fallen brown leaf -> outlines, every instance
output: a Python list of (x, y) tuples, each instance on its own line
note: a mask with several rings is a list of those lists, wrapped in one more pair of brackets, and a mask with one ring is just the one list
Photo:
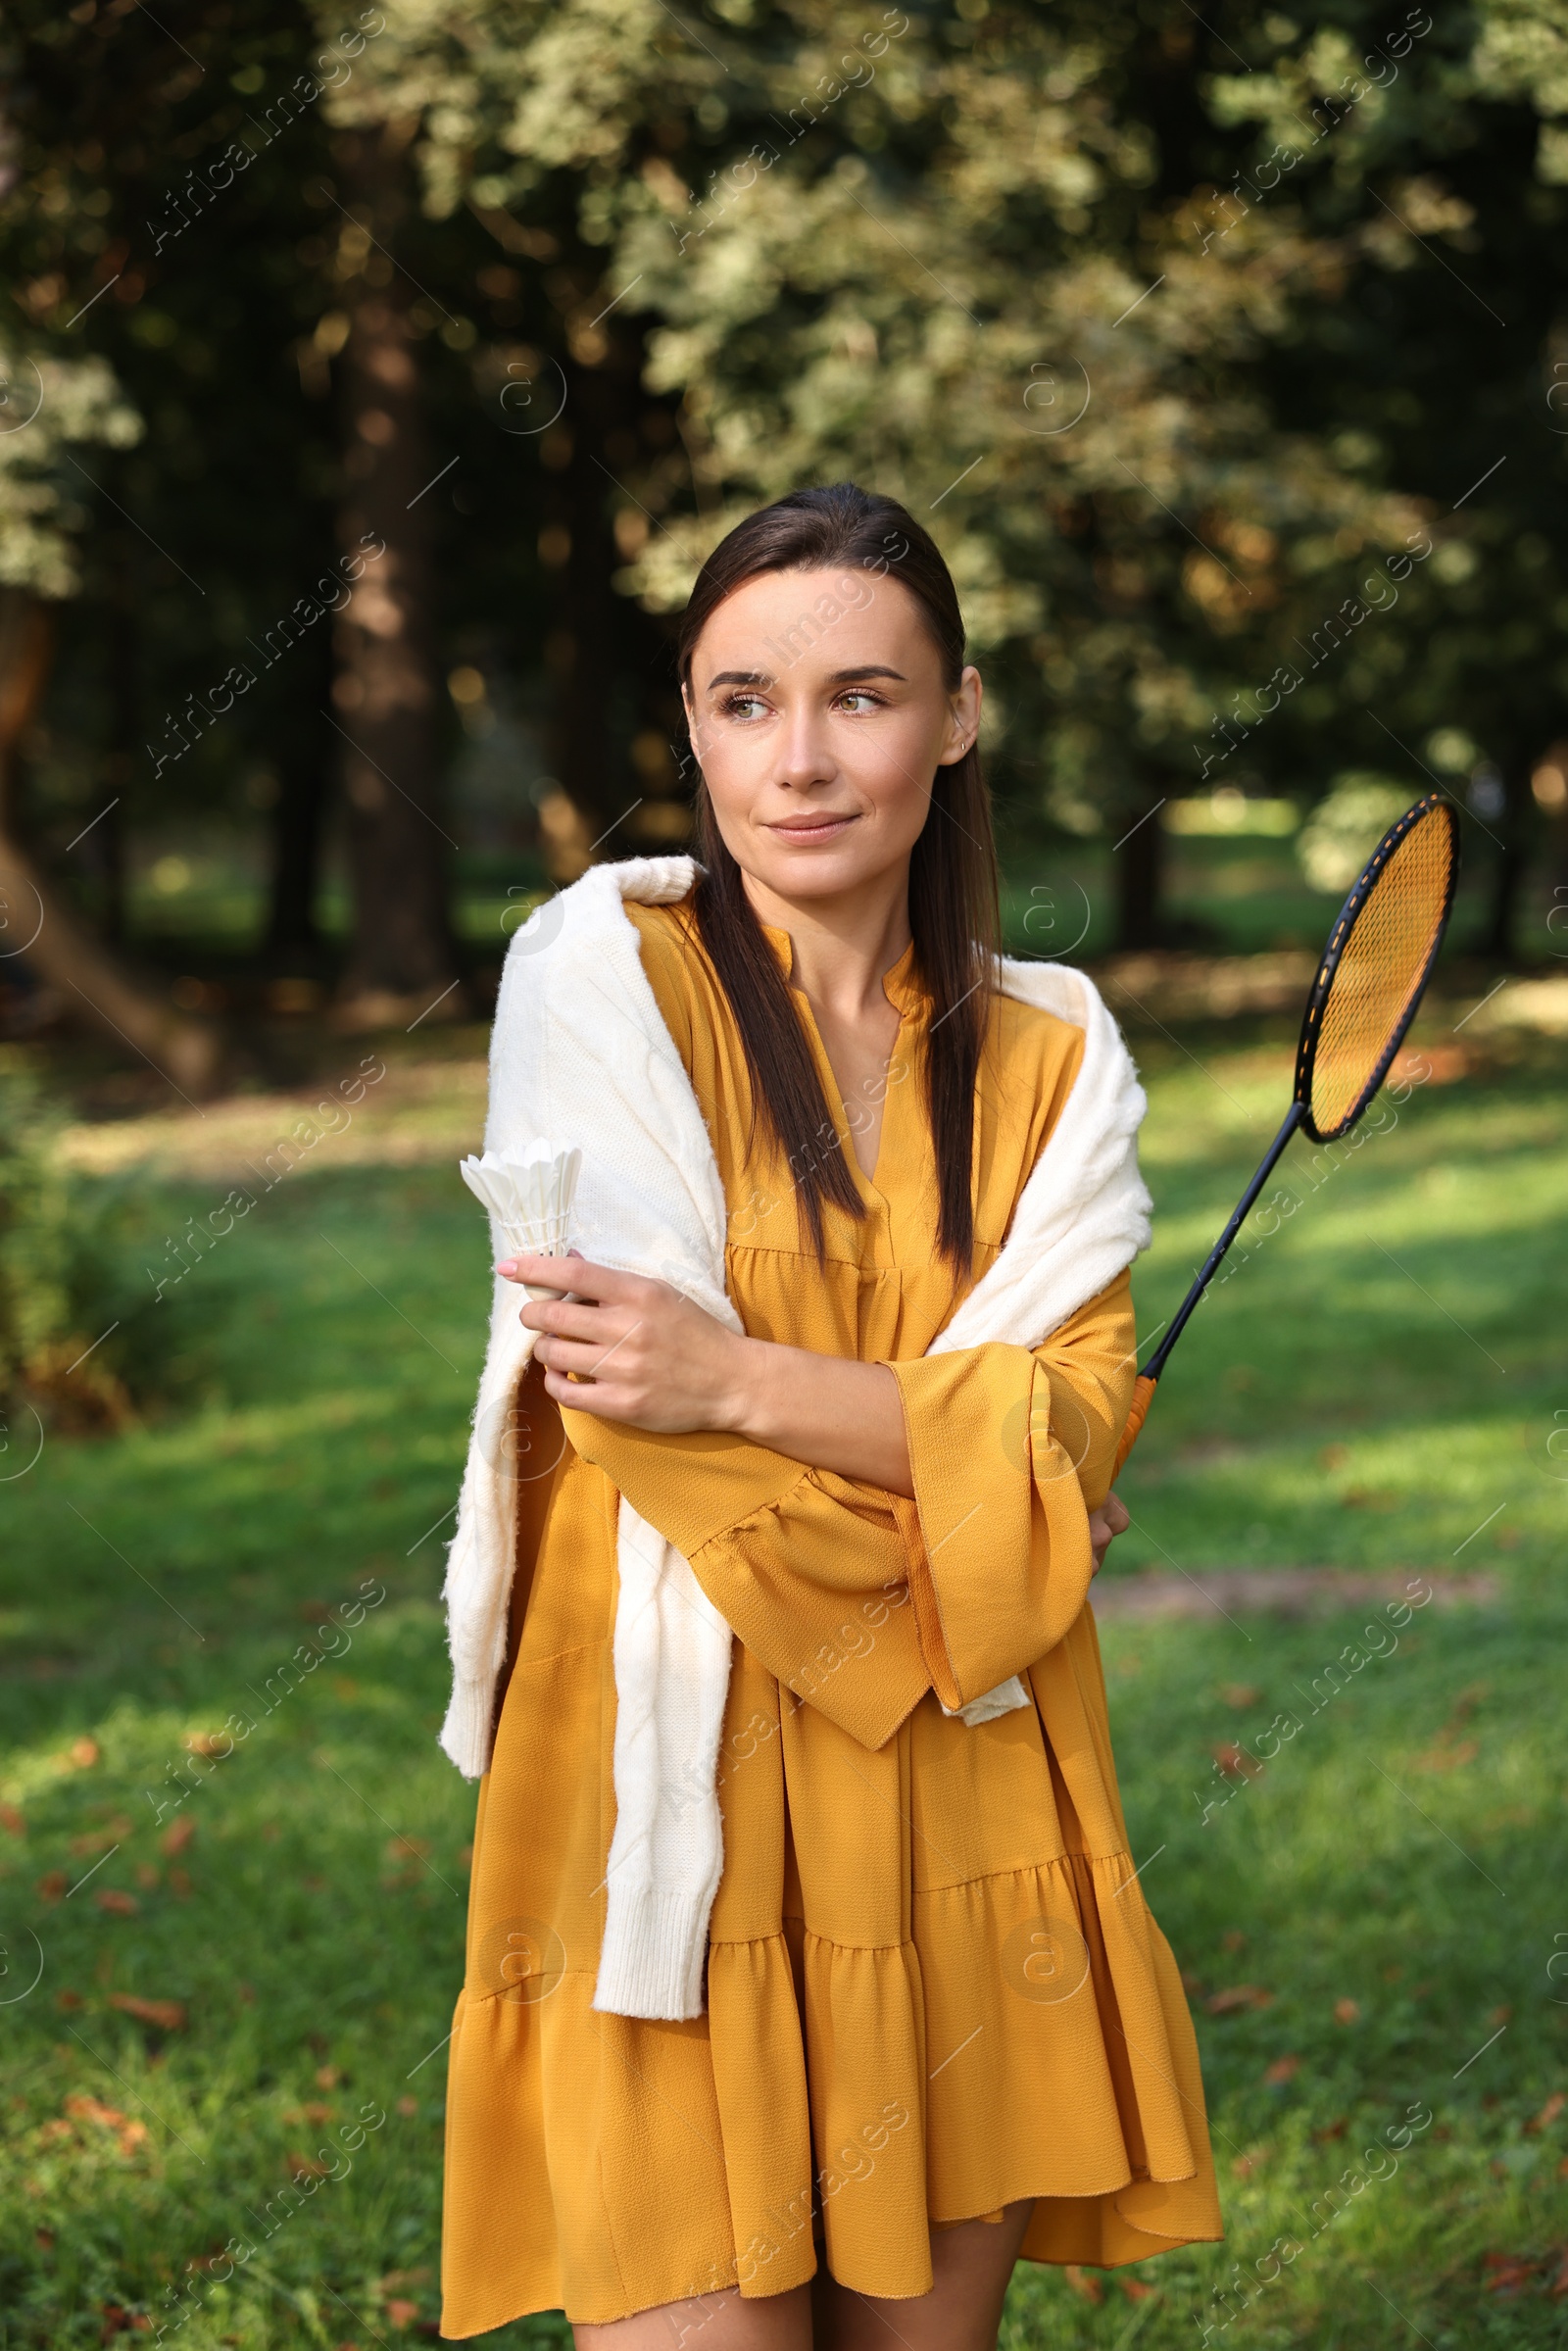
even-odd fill
[(1222, 1742), (1212, 1748), (1213, 1759), (1226, 1778), (1253, 1780), (1262, 1774), (1265, 1766), (1234, 1742)]
[(1123, 2274), (1118, 2274), (1116, 2281), (1130, 2301), (1139, 2302), (1155, 2296), (1159, 2289), (1136, 2278)]
[(37, 1882), (35, 1889), (40, 1898), (49, 1903), (59, 1902), (64, 1896), (69, 1885), (68, 1873), (58, 1869), (49, 1872)]
[(71, 1839), (71, 1849), (74, 1854), (84, 1855), (107, 1851), (132, 1834), (134, 1824), (122, 1814), (106, 1825), (95, 1830), (82, 1833)]
[(1248, 1684), (1227, 1684), (1222, 1686), (1220, 1693), (1226, 1705), (1241, 1711), (1250, 1708), (1258, 1702), (1262, 1692), (1257, 1687)]
[(170, 1999), (148, 1998), (124, 1992), (110, 1992), (109, 2006), (167, 2033), (183, 2030), (187, 2021), (187, 2010), (184, 2003)]
[(183, 1743), (187, 1751), (208, 1758), (222, 1759), (233, 1751), (233, 1739), (226, 1739), (226, 1735), (204, 1732), (192, 1732), (185, 1735)]
[(318, 2087), (329, 2090), (335, 2088), (343, 2079), (340, 2069), (330, 2064), (324, 2064), (316, 2070), (315, 2079)]
[(1277, 2085), (1291, 2081), (1299, 2069), (1301, 2060), (1298, 2054), (1292, 2053), (1281, 2056), (1266, 2069), (1263, 2079), (1266, 2084)]
[(411, 2094), (405, 2094), (397, 2099), (397, 2111), (406, 2118), (411, 2118), (418, 2112), (418, 2103), (416, 2098)]
[(1545, 2265), (1541, 2261), (1497, 2252), (1488, 2252), (1484, 2257), (1484, 2290), (1500, 2298), (1513, 2298), (1522, 2292), (1531, 2279), (1539, 2274)]
[(139, 1910), (139, 1904), (134, 1896), (126, 1891), (116, 1888), (105, 1888), (97, 1891), (94, 1898), (99, 1908), (118, 1916), (135, 1916)]
[(418, 2306), (416, 2302), (400, 2298), (394, 2298), (384, 2303), (385, 2316), (394, 2327), (404, 2327), (418, 2316)]
[(1336, 2000), (1334, 2011), (1336, 2021), (1344, 2027), (1357, 2022), (1361, 2013), (1359, 2003), (1352, 1998), (1347, 1996)]
[(174, 1821), (165, 1833), (161, 1840), (161, 1848), (167, 1856), (174, 1857), (182, 1853), (191, 1841), (196, 1832), (196, 1823), (193, 1817), (187, 1815)]
[(122, 2111), (101, 2101), (88, 2093), (74, 2093), (67, 2096), (65, 2103), (67, 2113), (73, 2117), (91, 2121), (106, 2129), (117, 2130), (126, 2123), (127, 2118)]
[(390, 1862), (424, 1859), (431, 1849), (428, 1841), (405, 1836), (399, 1835), (389, 1839), (385, 1848), (385, 1858)]
[(1249, 1938), (1245, 1932), (1235, 1928), (1225, 1931), (1220, 1939), (1222, 1947), (1229, 1952), (1239, 1951), (1245, 1947)]
[(291, 2176), (297, 2180), (301, 2178), (323, 2178), (327, 2176), (329, 2167), (315, 2158), (296, 2151), (289, 2151), (286, 2158), (286, 2166)]
[(89, 1769), (100, 1760), (100, 1749), (97, 1742), (89, 1737), (84, 1736), (76, 1739), (68, 1750), (66, 1760), (74, 1769)]
[(1259, 2146), (1243, 2152), (1233, 2159), (1232, 2169), (1237, 2179), (1246, 2180), (1266, 2163), (1272, 2151), (1268, 2146)]
[(1065, 2279), (1073, 2291), (1091, 2303), (1100, 2304), (1103, 2299), (1103, 2286), (1101, 2279), (1086, 2273), (1080, 2266), (1068, 2264), (1064, 2266), (1063, 2273)]
[(1523, 2126), (1527, 2133), (1534, 2134), (1548, 2129), (1558, 2118), (1568, 2101), (1563, 2092), (1554, 2092), (1548, 2098), (1540, 2113)]
[(1214, 2015), (1225, 2015), (1249, 2009), (1260, 2009), (1272, 2004), (1275, 1994), (1256, 1984), (1247, 1984), (1226, 1988), (1209, 1995), (1205, 2003), (1208, 2012)]
[(8, 1803), (0, 1803), (0, 1824), (10, 1833), (18, 1837), (24, 1837), (26, 1833), (25, 1822), (23, 1814), (14, 1806)]

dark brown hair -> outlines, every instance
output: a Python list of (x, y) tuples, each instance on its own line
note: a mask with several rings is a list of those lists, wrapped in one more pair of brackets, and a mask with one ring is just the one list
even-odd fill
[[(969, 1272), (973, 1247), (972, 1174), (974, 1097), (1000, 934), (997, 870), (989, 799), (974, 746), (956, 763), (936, 766), (930, 809), (909, 860), (909, 916), (919, 975), (933, 1002), (925, 1057), (926, 1099), (938, 1173), (940, 1252), (960, 1275)], [(823, 1208), (829, 1201), (856, 1217), (864, 1212), (789, 990), (747, 895), (741, 870), (722, 839), (705, 784), (698, 792), (699, 856), (706, 870), (695, 894), (698, 932), (728, 998), (743, 1041), (754, 1099), (790, 1163), (818, 1257), (824, 1252)], [(689, 690), (696, 643), (715, 608), (748, 580), (768, 572), (833, 569), (897, 578), (914, 599), (940, 654), (945, 687), (956, 691), (964, 665), (965, 634), (952, 574), (932, 539), (898, 502), (844, 483), (795, 492), (740, 523), (710, 555), (697, 579), (679, 628), (680, 676)]]

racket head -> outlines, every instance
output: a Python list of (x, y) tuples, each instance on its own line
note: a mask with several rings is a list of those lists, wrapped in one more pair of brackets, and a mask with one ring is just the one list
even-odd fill
[(1307, 1003), (1297, 1058), (1296, 1090), (1303, 1130), (1315, 1144), (1329, 1143), (1348, 1132), (1376, 1095), (1417, 1009), (1451, 912), (1459, 863), (1457, 819), (1451, 803), (1438, 793), (1419, 800), (1389, 828), (1348, 895), (1331, 933)]

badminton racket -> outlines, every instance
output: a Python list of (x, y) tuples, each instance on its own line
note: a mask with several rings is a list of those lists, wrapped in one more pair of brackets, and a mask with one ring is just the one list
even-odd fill
[(1296, 1063), (1294, 1096), (1285, 1119), (1159, 1345), (1136, 1379), (1132, 1407), (1116, 1457), (1117, 1474), (1132, 1450), (1170, 1354), (1279, 1158), (1298, 1128), (1317, 1146), (1340, 1140), (1353, 1128), (1376, 1097), (1420, 1003), (1451, 911), (1458, 865), (1458, 826), (1450, 802), (1431, 794), (1408, 808), (1385, 834), (1345, 902), (1328, 940), (1305, 1008)]

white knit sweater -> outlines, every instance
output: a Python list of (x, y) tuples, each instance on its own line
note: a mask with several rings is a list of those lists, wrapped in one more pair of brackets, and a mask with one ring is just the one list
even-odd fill
[[(622, 903), (676, 904), (697, 878), (691, 859), (670, 857), (596, 867), (539, 910), (512, 942), (492, 1036), (486, 1150), (518, 1152), (538, 1139), (584, 1154), (570, 1236), (594, 1261), (665, 1280), (733, 1331), (743, 1327), (725, 1289), (726, 1200), (702, 1112), (642, 966), (639, 939)], [(683, 1558), (621, 1498), (618, 1521), (613, 1779), (616, 1814), (607, 1876), (607, 1915), (594, 2006), (622, 2015), (674, 2020), (700, 2015), (708, 1922), (723, 1864), (715, 1764), (728, 1685), (732, 1635)], [(1067, 967), (1003, 960), (996, 979), (1001, 992), (1045, 1008), (1085, 1031), (1084, 1058), (1067, 1102), (1019, 1200), (1004, 1249), (932, 1345), (931, 1353), (1000, 1342), (1033, 1348), (1121, 1272), (1148, 1243), (1150, 1199), (1137, 1170), (1136, 1136), (1146, 1103), (1123, 1041), (1091, 981)], [(504, 1661), (516, 1528), (515, 1463), (506, 1440), (514, 1399), (535, 1337), (520, 1325), (518, 1289), (499, 1279), (445, 1588), (455, 1686), (440, 1743), (469, 1778), (488, 1768), (497, 1682)], [(960, 1710), (971, 1724), (1031, 1701), (1016, 1677)]]

